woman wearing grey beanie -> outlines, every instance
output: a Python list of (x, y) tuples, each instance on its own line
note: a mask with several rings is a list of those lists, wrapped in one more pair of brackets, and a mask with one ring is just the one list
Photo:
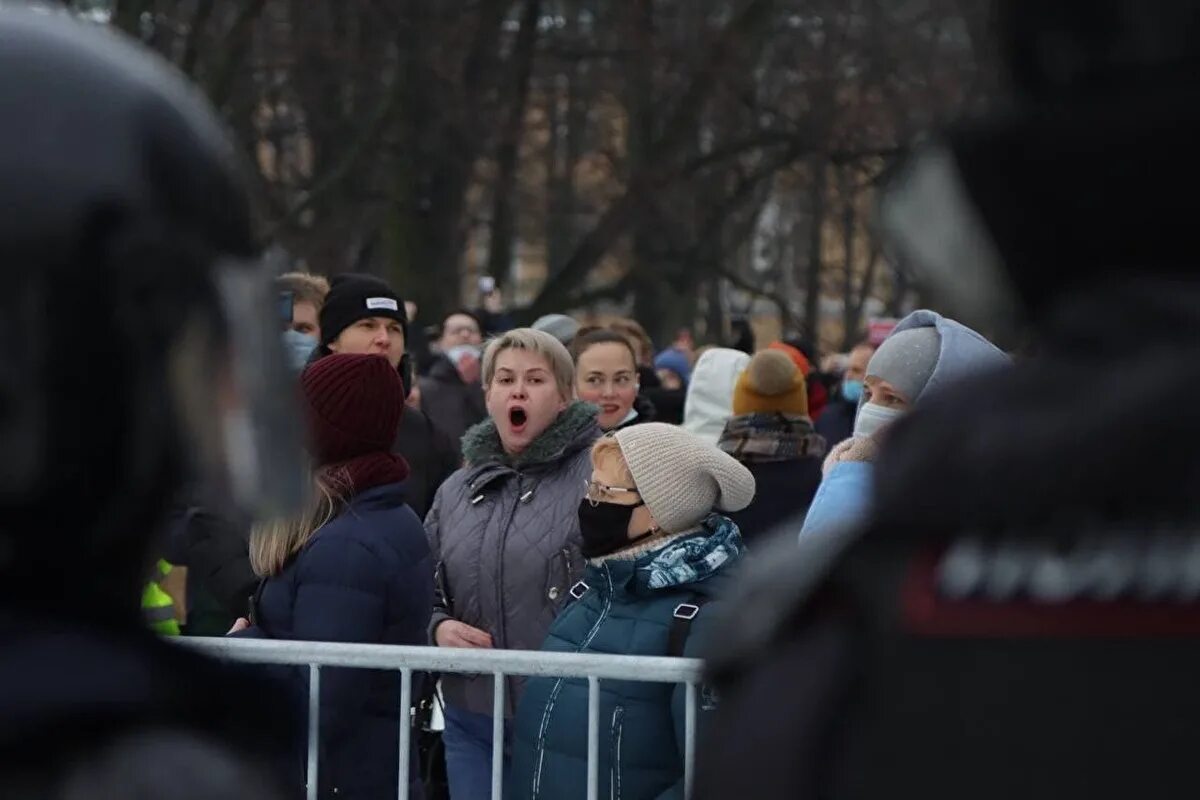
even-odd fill
[(868, 365), (863, 393), (851, 438), (833, 448), (823, 466), (824, 476), (801, 530), (801, 537), (852, 527), (862, 522), (869, 512), (874, 462), (887, 427), (949, 384), (980, 372), (1007, 367), (1011, 364), (1009, 357), (981, 335), (968, 327), (928, 310), (917, 310), (901, 321), (872, 357)]
[[(736, 525), (721, 513), (743, 510), (755, 496), (753, 475), (734, 458), (680, 428), (656, 422), (621, 430), (598, 441), (591, 452), (593, 471), (578, 512), (587, 566), (583, 579), (570, 592), (574, 599), (553, 624), (542, 650), (658, 656), (694, 656), (701, 650), (713, 609), (707, 604), (726, 590), (730, 570), (745, 550)], [(634, 800), (683, 795), (684, 691), (682, 686), (605, 682), (601, 690), (600, 793)], [(510, 798), (579, 798), (587, 792), (587, 746), (588, 682), (583, 679), (531, 678), (515, 719)], [(700, 725), (715, 707), (715, 699), (703, 692), (699, 707)]]

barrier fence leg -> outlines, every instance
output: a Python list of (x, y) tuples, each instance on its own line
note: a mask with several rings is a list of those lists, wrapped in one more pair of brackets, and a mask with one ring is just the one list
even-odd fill
[(599, 800), (599, 719), (600, 713), (599, 690), (599, 678), (589, 675), (588, 720), (587, 794), (588, 800)]
[(408, 800), (409, 796), (411, 738), (412, 730), (412, 670), (406, 668), (401, 670), (400, 726), (399, 737), (398, 800)]
[(696, 752), (696, 720), (697, 688), (694, 683), (688, 683), (686, 687), (685, 732), (684, 798), (691, 798), (693, 787)]
[(492, 758), (492, 787), (491, 794), (492, 800), (502, 800), (503, 796), (504, 748), (504, 729), (506, 700), (505, 695), (506, 686), (504, 673), (496, 672), (494, 678), (493, 729)]
[(320, 665), (310, 664), (309, 709), (307, 772), (307, 781), (306, 794), (307, 800), (316, 800), (318, 796), (318, 772), (320, 692)]

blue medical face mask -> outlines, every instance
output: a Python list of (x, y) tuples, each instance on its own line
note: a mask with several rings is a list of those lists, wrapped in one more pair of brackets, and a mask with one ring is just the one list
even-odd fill
[(857, 404), (861, 399), (864, 387), (864, 382), (860, 380), (843, 380), (841, 387), (841, 393), (844, 400), (850, 403)]
[(854, 436), (866, 436), (871, 435), (902, 416), (906, 413), (904, 410), (887, 408), (873, 403), (867, 403), (859, 409), (853, 432)]
[(289, 329), (283, 333), (284, 348), (289, 364), (294, 372), (301, 372), (307, 364), (312, 352), (318, 345), (317, 338)]

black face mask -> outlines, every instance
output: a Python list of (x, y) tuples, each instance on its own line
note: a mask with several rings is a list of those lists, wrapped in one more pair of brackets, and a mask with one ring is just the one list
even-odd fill
[(582, 555), (589, 559), (601, 557), (626, 548), (638, 541), (646, 538), (655, 533), (654, 529), (633, 537), (629, 536), (628, 531), (631, 518), (637, 507), (644, 506), (644, 501), (630, 506), (603, 502), (594, 504), (585, 497), (581, 502), (578, 512), (582, 537)]

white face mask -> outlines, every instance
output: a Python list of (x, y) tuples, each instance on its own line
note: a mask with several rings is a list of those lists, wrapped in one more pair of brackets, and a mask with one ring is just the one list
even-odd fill
[(854, 436), (869, 436), (904, 415), (904, 410), (887, 408), (877, 404), (867, 403), (860, 408), (857, 415), (853, 432)]

